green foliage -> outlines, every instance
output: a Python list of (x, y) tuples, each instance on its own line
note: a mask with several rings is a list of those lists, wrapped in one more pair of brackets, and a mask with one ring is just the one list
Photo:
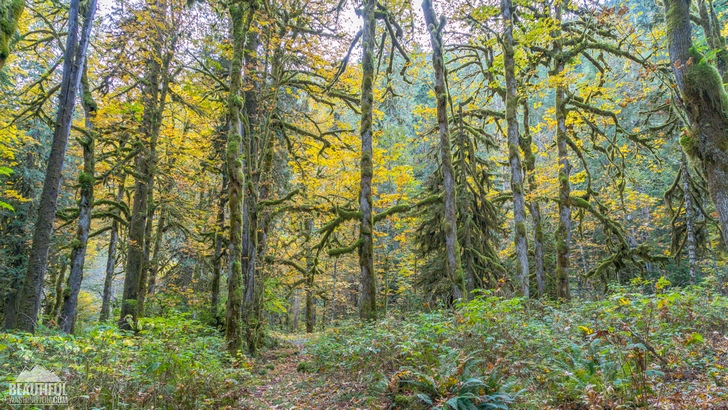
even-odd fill
[[(418, 408), (396, 403), (413, 403), (413, 395), (423, 395), (416, 405), (431, 408), (468, 408), (466, 402), (476, 405), (500, 400), (503, 405), (516, 395), (513, 405), (519, 408), (542, 408), (546, 406), (580, 408), (647, 406), (685, 388), (717, 392), (728, 378), (726, 359), (716, 353), (725, 349), (722, 336), (728, 328), (724, 313), (728, 299), (700, 287), (674, 289), (665, 278), (654, 283), (642, 281), (640, 285), (652, 293), (641, 293), (635, 288), (619, 287), (606, 299), (594, 301), (576, 299), (565, 304), (499, 298), (485, 292), (452, 312), (437, 312), (381, 321), (378, 326), (352, 324), (327, 332), (308, 346), (313, 362), (322, 371), (370, 374), (380, 372), (390, 376), (389, 392), (394, 402), (402, 408)], [(685, 374), (706, 374), (698, 378), (684, 378)]]
[(474, 371), (479, 361), (469, 357), (464, 359), (443, 360), (439, 369), (428, 369), (424, 371), (406, 371), (401, 374), (395, 375), (399, 389), (413, 393), (429, 408), (435, 410), (443, 409), (462, 410), (508, 409), (508, 405), (514, 401), (518, 393), (514, 395), (504, 392), (510, 386), (504, 386), (501, 379), (495, 371), (491, 371), (487, 377), (476, 376)]
[[(248, 372), (233, 367), (234, 361), (226, 352), (223, 340), (213, 330), (181, 313), (167, 317), (141, 318), (139, 324), (140, 330), (136, 336), (129, 332), (120, 331), (115, 325), (100, 324), (76, 336), (62, 334), (43, 328), (37, 335), (0, 333), (0, 357), (6, 377), (2, 382), (8, 382), (25, 368), (40, 364), (59, 375), (66, 381), (71, 402), (83, 408), (153, 408), (168, 409), (191, 408), (220, 408), (235, 403), (242, 385), (249, 377)], [(0, 390), (6, 391), (5, 386), (0, 385)]]

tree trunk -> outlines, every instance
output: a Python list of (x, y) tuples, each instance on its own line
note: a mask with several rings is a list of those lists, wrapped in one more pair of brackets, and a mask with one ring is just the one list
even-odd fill
[(696, 245), (694, 219), (692, 203), (692, 199), (690, 191), (690, 180), (687, 157), (683, 151), (681, 158), (681, 170), (683, 182), (685, 214), (686, 224), (686, 230), (688, 250), (689, 270), (691, 284), (695, 285), (697, 282), (697, 270), (700, 268), (697, 266)]
[(338, 257), (335, 257), (333, 264), (333, 287), (332, 291), (331, 312), (331, 323), (333, 327), (335, 318), (336, 297), (337, 275), (337, 271)]
[[(534, 238), (533, 242), (535, 274), (536, 274), (538, 297), (540, 298), (544, 296), (545, 292), (545, 275), (543, 257), (543, 226), (539, 201), (534, 198), (528, 205), (532, 219), (534, 228)], [(520, 140), (520, 145), (524, 155), (524, 166), (529, 186), (529, 192), (533, 193), (537, 191), (538, 185), (535, 177), (536, 163), (536, 157), (531, 146), (532, 142), (532, 137), (530, 131), (530, 113), (528, 99), (522, 100), (523, 110), (523, 136)]]
[(447, 104), (448, 98), (445, 77), (445, 68), (444, 64), (442, 31), (445, 25), (445, 21), (443, 17), (438, 22), (431, 0), (424, 0), (422, 6), (433, 50), (432, 61), (435, 79), (435, 89), (437, 113), (440, 139), (440, 153), (442, 165), (444, 198), (444, 216), (443, 227), (445, 234), (447, 276), (452, 281), (453, 295), (455, 300), (468, 297), (464, 275), (462, 269), (461, 258), (457, 235), (457, 210), (455, 188), (454, 171), (452, 161), (451, 145), (448, 127)]
[(376, 0), (365, 0), (363, 15), (362, 56), (361, 114), (360, 129), (361, 142), (360, 179), (360, 211), (362, 215), (359, 235), (361, 242), (359, 253), (361, 296), (359, 300), (359, 312), (361, 320), (375, 320), (377, 316), (376, 295), (376, 277), (374, 272), (373, 251), (373, 204), (372, 195), (373, 161), (372, 119), (373, 113), (374, 49), (376, 29), (376, 23), (375, 14)]
[(313, 272), (309, 272), (306, 278), (306, 287), (305, 291), (306, 305), (306, 333), (312, 333), (315, 325), (314, 320), (314, 299), (313, 294), (314, 276)]
[(261, 190), (262, 172), (258, 162), (262, 151), (268, 147), (260, 147), (260, 140), (263, 132), (259, 126), (259, 116), (258, 97), (261, 91), (262, 79), (259, 75), (259, 63), (256, 50), (259, 44), (259, 33), (254, 30), (249, 30), (246, 46), (244, 50), (244, 72), (246, 76), (246, 88), (244, 102), (244, 112), (247, 119), (243, 134), (244, 170), (248, 183), (246, 187), (246, 196), (243, 206), (243, 254), (242, 263), (245, 288), (242, 311), (242, 316), (245, 340), (250, 354), (256, 355), (263, 338), (262, 304), (263, 290), (260, 270), (257, 266), (257, 258), (260, 247), (260, 217), (258, 209), (258, 203)]
[(525, 298), (529, 298), (529, 270), (525, 202), (523, 184), (523, 169), (521, 163), (519, 147), (520, 146), (517, 113), (519, 97), (515, 72), (515, 64), (513, 44), (513, 5), (511, 0), (503, 0), (501, 3), (504, 22), (503, 52), (506, 87), (506, 114), (508, 147), (510, 171), (510, 186), (513, 197), (514, 213), (514, 239), (516, 254), (516, 274), (519, 285), (520, 293)]
[(227, 138), (226, 161), (229, 182), (228, 203), (230, 210), (230, 250), (231, 270), (228, 277), (228, 295), (225, 320), (226, 326), (225, 338), (230, 355), (236, 355), (241, 348), (242, 343), (241, 326), (241, 312), (243, 303), (242, 286), (243, 276), (242, 257), (247, 256), (243, 252), (242, 238), (243, 234), (243, 215), (244, 179), (242, 155), (243, 149), (243, 126), (241, 115), (243, 104), (241, 93), (243, 61), (246, 38), (252, 12), (244, 2), (232, 2), (229, 7), (233, 53), (231, 64), (229, 93), (228, 98), (228, 113), (230, 120), (230, 125)]
[(69, 9), (68, 33), (64, 55), (63, 72), (53, 139), (38, 210), (38, 218), (36, 222), (28, 264), (27, 274), (23, 284), (15, 325), (19, 330), (34, 332), (37, 322), (53, 228), (57, 207), (57, 200), (62, 178), (62, 172), (78, 89), (84, 64), (96, 7), (96, 0), (88, 0), (83, 26), (79, 34), (79, 14), (80, 0), (72, 0)]
[[(104, 322), (108, 320), (110, 316), (112, 290), (116, 260), (116, 251), (118, 239), (118, 235), (119, 223), (113, 219), (110, 234), (104, 284), (102, 296), (102, 305), (99, 320), (100, 322)], [(123, 197), (126, 174), (122, 173), (117, 190), (117, 194), (115, 199), (118, 204), (123, 200)]]
[(10, 54), (9, 43), (17, 28), (25, 6), (25, 0), (0, 0), (0, 68), (1, 70)]
[(54, 302), (49, 315), (50, 320), (56, 321), (60, 313), (61, 308), (63, 304), (64, 285), (66, 281), (66, 273), (68, 269), (69, 265), (66, 257), (61, 255), (61, 268), (59, 274), (54, 283)]
[(167, 214), (163, 206), (160, 209), (160, 213), (156, 231), (154, 247), (149, 268), (148, 294), (153, 295), (156, 290), (156, 285), (159, 268), (159, 262), (161, 247), (163, 240)]
[(217, 226), (217, 230), (215, 236), (215, 250), (213, 262), (213, 275), (211, 287), (211, 315), (214, 325), (219, 324), (219, 300), (220, 284), (222, 269), (223, 241), (223, 234), (225, 222), (225, 209), (227, 200), (226, 193), (228, 186), (228, 178), (226, 168), (227, 167), (223, 166), (222, 184), (218, 204), (218, 209), (216, 222)]
[(717, 211), (724, 242), (728, 246), (728, 142), (728, 118), (725, 114), (728, 110), (728, 97), (720, 73), (693, 48), (689, 0), (665, 0), (668, 45), (671, 64), (678, 88), (681, 92), (690, 123), (690, 128), (680, 140), (686, 155), (699, 162), (705, 174), (709, 191)]
[(84, 164), (83, 171), (78, 178), (81, 189), (80, 197), (78, 225), (71, 255), (71, 268), (68, 280), (69, 286), (68, 296), (65, 300), (59, 316), (59, 324), (61, 331), (71, 334), (77, 309), (78, 298), (83, 277), (83, 270), (89, 235), (94, 198), (95, 167), (94, 150), (95, 140), (94, 135), (94, 124), (97, 106), (92, 94), (87, 77), (87, 66), (85, 65), (83, 71), (81, 84), (82, 88), (82, 104), (85, 115), (85, 135), (82, 142)]
[[(555, 112), (557, 125), (556, 134), (556, 140), (559, 168), (558, 174), (559, 188), (559, 201), (558, 205), (559, 215), (559, 220), (555, 235), (557, 252), (556, 269), (556, 297), (566, 300), (570, 300), (569, 281), (569, 272), (571, 237), (571, 228), (570, 177), (571, 166), (569, 160), (567, 146), (566, 111), (566, 100), (564, 86), (559, 82), (555, 92)], [(557, 75), (563, 73), (566, 63), (561, 59), (562, 48), (560, 34), (560, 30), (557, 35), (554, 50), (556, 57), (556, 66), (554, 71)], [(555, 5), (555, 19), (560, 26), (562, 17), (562, 5)]]
[(298, 329), (298, 325), (300, 312), (300, 300), (299, 291), (297, 288), (294, 293), (293, 310), (293, 315), (292, 326), (291, 330), (295, 333)]

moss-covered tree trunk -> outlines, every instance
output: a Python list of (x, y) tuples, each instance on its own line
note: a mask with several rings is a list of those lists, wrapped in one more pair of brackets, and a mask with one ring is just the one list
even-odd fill
[[(314, 316), (315, 307), (314, 300), (314, 288), (316, 269), (314, 261), (315, 257), (311, 249), (308, 249), (306, 260), (305, 293), (305, 303), (306, 313), (305, 317), (306, 333), (312, 333), (315, 327)], [(313, 234), (313, 220), (309, 218), (305, 222), (307, 234), (307, 238), (309, 241)]]
[(374, 270), (373, 253), (373, 209), (372, 190), (373, 168), (373, 136), (372, 129), (373, 107), (374, 55), (374, 46), (376, 30), (375, 9), (377, 0), (365, 0), (363, 13), (362, 56), (361, 114), (360, 127), (361, 144), (360, 177), (360, 211), (362, 215), (359, 234), (361, 242), (359, 250), (359, 258), (361, 291), (359, 301), (359, 315), (362, 320), (375, 320), (377, 316), (376, 295), (376, 278)]
[(25, 6), (25, 0), (0, 0), (0, 68), (1, 70), (10, 54), (10, 40), (16, 31)]
[(213, 262), (213, 275), (211, 283), (211, 319), (214, 325), (219, 325), (219, 306), (220, 284), (222, 269), (223, 246), (224, 240), (223, 233), (225, 226), (225, 209), (227, 205), (228, 175), (227, 176), (226, 166), (223, 166), (222, 173), (222, 183), (220, 189), (220, 193), (217, 204), (218, 206), (216, 218), (216, 227)]
[[(567, 144), (566, 111), (566, 90), (562, 80), (558, 79), (555, 94), (556, 140), (558, 160), (558, 174), (559, 196), (558, 208), (559, 214), (558, 226), (555, 233), (555, 238), (557, 251), (556, 260), (556, 297), (566, 300), (570, 300), (569, 279), (569, 270), (572, 227), (570, 195), (570, 166)], [(557, 30), (554, 49), (555, 63), (554, 72), (556, 76), (564, 74), (565, 64), (560, 35), (560, 30)], [(557, 23), (561, 25), (562, 15), (562, 4), (556, 4), (554, 16)]]
[(97, 107), (90, 88), (87, 76), (87, 69), (85, 65), (81, 81), (82, 95), (82, 106), (84, 110), (85, 122), (85, 134), (81, 141), (83, 152), (83, 171), (79, 176), (78, 180), (81, 188), (79, 204), (79, 214), (75, 240), (72, 245), (70, 273), (68, 279), (68, 290), (59, 318), (59, 328), (66, 333), (72, 333), (74, 320), (76, 314), (78, 298), (83, 277), (83, 271), (91, 222), (91, 213), (93, 208), (94, 196), (95, 167), (94, 150), (95, 143), (94, 130), (94, 124)]
[(690, 180), (687, 157), (683, 151), (681, 158), (681, 174), (683, 187), (686, 227), (686, 237), (688, 253), (689, 272), (691, 284), (695, 285), (697, 282), (697, 267), (696, 245), (695, 230), (691, 191), (690, 190)]
[(242, 238), (243, 234), (243, 202), (245, 177), (243, 172), (242, 145), (243, 122), (241, 117), (243, 108), (242, 83), (243, 56), (247, 35), (246, 16), (250, 11), (247, 3), (236, 1), (230, 3), (228, 10), (230, 18), (232, 49), (232, 55), (228, 101), (228, 114), (230, 122), (227, 139), (226, 158), (229, 183), (228, 204), (230, 211), (230, 246), (231, 269), (228, 278), (228, 295), (225, 320), (226, 328), (225, 335), (228, 351), (235, 356), (241, 348), (242, 343), (241, 326), (241, 314), (243, 299), (243, 270), (241, 260), (243, 256)]
[(64, 254), (61, 258), (61, 265), (58, 276), (54, 283), (54, 295), (53, 302), (52, 306), (50, 310), (49, 319), (55, 321), (57, 319), (63, 304), (63, 297), (64, 285), (66, 281), (66, 275), (69, 266), (68, 259)]
[(148, 273), (148, 283), (147, 294), (152, 295), (155, 293), (157, 284), (157, 279), (159, 268), (161, 253), (161, 248), (164, 237), (164, 231), (166, 227), (167, 213), (164, 205), (160, 206), (159, 216), (154, 237), (154, 245), (149, 262)]
[(50, 155), (47, 161), (47, 167), (38, 209), (38, 214), (30, 252), (27, 271), (19, 297), (19, 302), (16, 319), (5, 320), (20, 330), (34, 332), (37, 323), (52, 233), (57, 207), (57, 200), (62, 178), (62, 171), (74, 112), (77, 93), (80, 83), (96, 7), (96, 0), (89, 0), (86, 6), (83, 27), (79, 30), (80, 0), (72, 0), (69, 9), (68, 33), (64, 53), (63, 73)]
[(516, 273), (520, 294), (525, 297), (529, 298), (529, 274), (528, 251), (526, 224), (526, 210), (523, 183), (523, 169), (520, 156), (520, 139), (517, 113), (519, 102), (518, 90), (515, 72), (515, 55), (513, 45), (513, 5), (511, 0), (503, 0), (501, 4), (504, 23), (503, 52), (506, 87), (506, 115), (508, 150), (510, 170), (510, 185), (513, 197), (514, 213), (514, 241), (516, 253)]
[[(534, 235), (533, 242), (535, 274), (537, 283), (537, 290), (539, 298), (543, 297), (545, 290), (545, 279), (543, 248), (543, 225), (540, 206), (538, 200), (534, 198), (528, 204), (529, 211), (531, 215), (534, 228)], [(531, 146), (532, 142), (532, 137), (530, 131), (530, 113), (528, 99), (522, 99), (523, 111), (523, 133), (520, 139), (520, 145), (524, 155), (524, 168), (529, 186), (529, 192), (534, 193), (538, 190), (538, 184), (535, 176), (536, 168), (536, 157)]]
[(453, 295), (455, 300), (468, 296), (462, 267), (461, 258), (457, 235), (457, 211), (455, 182), (448, 122), (447, 107), (448, 100), (445, 73), (442, 38), (442, 31), (445, 25), (445, 18), (437, 19), (431, 0), (423, 0), (422, 7), (433, 50), (432, 59), (435, 81), (434, 87), (436, 98), (437, 117), (440, 137), (440, 154), (442, 166), (443, 186), (444, 221), (442, 221), (445, 234), (446, 259), (445, 264), (448, 277), (452, 283)]
[[(102, 294), (102, 304), (99, 319), (100, 322), (104, 322), (109, 319), (111, 307), (111, 298), (114, 274), (116, 262), (116, 252), (119, 236), (119, 223), (114, 219), (111, 226), (109, 243), (107, 253), (107, 259), (105, 272), (105, 276)], [(122, 173), (117, 190), (115, 201), (120, 204), (123, 199), (124, 189), (126, 174)]]
[(262, 342), (264, 334), (264, 322), (262, 316), (263, 285), (262, 270), (257, 262), (262, 243), (261, 230), (263, 221), (257, 207), (262, 195), (268, 195), (261, 185), (265, 178), (264, 160), (270, 147), (262, 142), (268, 135), (263, 128), (259, 100), (265, 86), (260, 61), (257, 56), (257, 50), (260, 44), (260, 36), (257, 30), (249, 30), (243, 57), (244, 63), (245, 88), (244, 111), (246, 118), (243, 136), (244, 164), (244, 172), (247, 180), (245, 201), (243, 207), (243, 257), (242, 262), (245, 287), (242, 312), (245, 340), (249, 354), (256, 354)]
[(699, 163), (705, 174), (709, 191), (717, 211), (724, 241), (728, 244), (728, 98), (720, 72), (714, 67), (693, 47), (689, 0), (665, 0), (668, 45), (671, 64), (678, 88), (680, 90), (690, 123), (690, 127), (680, 141), (686, 154)]

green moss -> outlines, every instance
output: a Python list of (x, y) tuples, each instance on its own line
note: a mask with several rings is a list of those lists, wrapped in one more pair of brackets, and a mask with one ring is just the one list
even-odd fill
[(558, 178), (560, 185), (564, 186), (568, 186), (569, 184), (569, 179), (567, 175), (563, 171), (559, 171), (558, 176)]
[(575, 196), (571, 196), (569, 199), (571, 204), (577, 207), (587, 209), (591, 208), (591, 206), (589, 202), (584, 199), (580, 197)]
[(686, 98), (700, 98), (706, 100), (715, 109), (721, 111), (725, 114), (728, 108), (728, 94), (725, 90), (722, 78), (717, 70), (713, 65), (706, 61), (702, 54), (701, 55), (694, 47), (690, 48), (692, 63), (687, 65), (684, 77)]
[(686, 155), (691, 158), (697, 158), (699, 153), (699, 146), (697, 138), (691, 135), (685, 134), (681, 136), (679, 141)]
[(517, 234), (520, 236), (525, 237), (526, 235), (526, 228), (525, 223), (521, 221), (522, 222), (519, 222), (515, 225)]
[(373, 175), (373, 165), (371, 154), (367, 152), (363, 153), (362, 152), (361, 163), (361, 174), (369, 176)]
[(83, 98), (83, 105), (87, 107), (88, 107), (91, 112), (95, 112), (97, 110), (98, 106), (93, 97), (91, 92), (88, 90), (84, 89)]
[(81, 186), (86, 187), (93, 186), (95, 179), (93, 175), (83, 172), (81, 172), (78, 177), (78, 181)]
[(23, 12), (25, 4), (24, 0), (0, 0), (0, 67), (1, 69), (10, 53), (9, 46), (10, 39), (17, 29), (18, 24)]
[(667, 0), (665, 2), (669, 8), (666, 17), (666, 21), (667, 25), (666, 30), (669, 39), (672, 33), (680, 27), (686, 24), (690, 24), (689, 21), (690, 12), (683, 5), (683, 1)]

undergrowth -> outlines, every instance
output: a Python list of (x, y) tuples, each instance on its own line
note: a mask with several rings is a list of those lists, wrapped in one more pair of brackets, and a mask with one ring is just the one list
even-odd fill
[(595, 301), (575, 300), (567, 304), (501, 298), (484, 293), (453, 311), (438, 311), (385, 320), (367, 325), (352, 323), (328, 331), (306, 347), (313, 357), (310, 367), (323, 371), (341, 371), (369, 376), (374, 393), (389, 394), (392, 408), (452, 409), (491, 408), (712, 408), (728, 404), (728, 371), (728, 343), (726, 339), (728, 299), (701, 287), (669, 290), (669, 282), (662, 280), (652, 286), (650, 294), (641, 293), (637, 286), (618, 288), (607, 298)]
[(154, 409), (217, 409), (234, 404), (239, 398), (241, 386), (250, 376), (247, 370), (227, 354), (222, 339), (215, 330), (189, 318), (184, 314), (174, 314), (167, 317), (147, 318), (141, 319), (138, 333), (120, 331), (115, 324), (94, 325), (77, 335), (66, 335), (47, 328), (40, 328), (36, 335), (24, 334), (0, 333), (0, 403), (5, 401), (3, 396), (8, 390), (5, 384), (12, 381), (25, 368), (41, 365), (59, 376), (66, 383), (71, 409), (109, 408)]

